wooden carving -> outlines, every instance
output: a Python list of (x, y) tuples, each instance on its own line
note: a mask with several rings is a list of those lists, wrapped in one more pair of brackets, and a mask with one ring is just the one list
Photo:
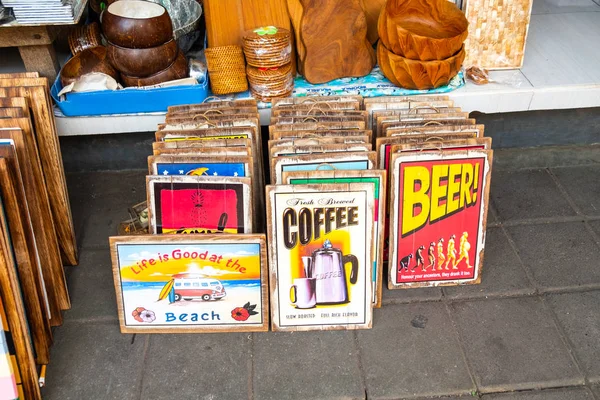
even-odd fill
[(346, 77), (358, 77), (368, 75), (375, 64), (375, 54), (367, 38), (367, 24), (360, 0), (301, 0), (304, 11), (301, 26), (301, 36), (306, 51), (303, 67), (304, 76), (309, 82), (314, 84), (328, 82), (335, 79)]

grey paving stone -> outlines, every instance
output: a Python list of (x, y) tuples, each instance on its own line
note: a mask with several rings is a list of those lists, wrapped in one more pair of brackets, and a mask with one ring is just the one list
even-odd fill
[(494, 296), (504, 296), (527, 295), (534, 293), (535, 289), (530, 282), (517, 256), (508, 241), (501, 228), (488, 228), (487, 233), (481, 285), (468, 285), (452, 287), (444, 287), (444, 292), (447, 297), (454, 299), (472, 298)]
[(600, 165), (588, 165), (584, 166), (552, 169), (552, 173), (556, 176), (563, 187), (574, 202), (585, 215), (596, 216), (600, 216), (600, 181), (597, 176), (600, 175)]
[(365, 394), (359, 364), (358, 352), (353, 331), (313, 331), (311, 332), (273, 332), (254, 334), (254, 346), (253, 359), (254, 377), (253, 381), (254, 399), (258, 400), (267, 399), (365, 399)]
[(592, 221), (588, 222), (588, 223), (593, 230), (597, 235), (600, 235), (600, 220), (595, 220), (597, 221)]
[(145, 178), (147, 171), (126, 171), (122, 172), (77, 173), (68, 175), (72, 211), (74, 216), (74, 223), (80, 227), (79, 241), (82, 248), (108, 248), (108, 237), (116, 234), (119, 222), (129, 218), (128, 207), (146, 199)]
[(148, 400), (155, 399), (204, 399), (208, 400), (231, 399), (249, 399), (250, 363), (250, 345), (249, 334), (233, 333), (200, 335), (186, 334), (152, 335), (150, 339), (140, 399)]
[(455, 320), (461, 333), (461, 337), (480, 392), (485, 393), (513, 390), (523, 390), (583, 384), (583, 377), (562, 340), (550, 314), (538, 298), (525, 297), (461, 302), (452, 304)]
[(517, 226), (506, 228), (515, 241), (519, 254), (523, 262), (532, 272), (533, 278), (542, 290), (559, 290), (583, 287), (600, 287), (600, 269), (597, 262), (600, 258), (600, 251), (583, 223), (573, 222), (568, 223)]
[(550, 146), (523, 148), (495, 148), (494, 153), (494, 169), (510, 170), (538, 168), (572, 166), (587, 165), (596, 163), (600, 163), (600, 145), (577, 146)]
[(437, 301), (442, 299), (442, 289), (434, 287), (430, 288), (395, 289), (391, 290), (387, 288), (387, 282), (384, 281), (382, 295), (382, 305), (393, 304), (398, 304), (419, 302), (428, 301)]
[(600, 385), (592, 385), (592, 390), (595, 394), (597, 398), (600, 398)]
[(573, 387), (571, 388), (552, 389), (542, 390), (538, 390), (519, 392), (512, 392), (497, 394), (491, 394), (482, 396), (482, 400), (567, 400), (565, 399), (574, 400), (595, 400), (589, 389), (585, 387)]
[(497, 171), (493, 173), (490, 194), (493, 198), (501, 221), (511, 221), (525, 219), (576, 215), (546, 170), (520, 170), (518, 171)]
[(373, 329), (369, 331), (357, 331), (362, 361), (362, 367), (366, 377), (368, 399), (413, 399), (419, 397), (468, 394), (475, 389), (464, 359), (457, 336), (448, 315), (445, 304), (438, 302), (387, 306), (375, 311)]
[(132, 344), (132, 335), (121, 334), (117, 323), (78, 323), (69, 321), (55, 330), (55, 340), (51, 352), (51, 363), (47, 370), (47, 384), (43, 391), (43, 399), (48, 400), (71, 400), (92, 399), (96, 400), (131, 399), (139, 399), (141, 375), (146, 337), (138, 334)]
[(67, 281), (72, 304), (72, 308), (64, 313), (65, 320), (88, 320), (111, 319), (118, 320), (111, 260), (109, 249), (99, 250), (84, 250), (80, 254), (80, 262), (78, 266), (70, 267), (66, 270)]
[(548, 296), (548, 302), (553, 309), (558, 318), (563, 329), (568, 337), (573, 348), (576, 356), (587, 375), (590, 381), (600, 382), (600, 312), (600, 291), (589, 291), (591, 292), (571, 293)]

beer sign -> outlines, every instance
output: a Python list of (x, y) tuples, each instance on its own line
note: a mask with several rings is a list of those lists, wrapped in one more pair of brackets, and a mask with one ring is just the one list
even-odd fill
[(474, 149), (474, 150), (413, 152), (393, 154), (391, 160), (391, 195), (390, 208), (391, 216), (390, 239), (391, 258), (388, 283), (390, 289), (399, 288), (480, 283), (484, 250), (486, 221), (488, 206), (492, 156), (492, 150)]
[(303, 331), (307, 330), (363, 329), (372, 327), (372, 279), (374, 235), (374, 183), (337, 183), (317, 185), (280, 185), (267, 187), (267, 211), (268, 219), (270, 280), (273, 330)]

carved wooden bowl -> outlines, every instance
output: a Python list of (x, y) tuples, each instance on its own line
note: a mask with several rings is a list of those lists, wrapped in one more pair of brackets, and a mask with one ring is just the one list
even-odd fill
[(130, 48), (149, 48), (158, 46), (167, 42), (173, 39), (173, 28), (171, 19), (166, 9), (161, 5), (146, 1), (134, 0), (128, 0), (126, 1), (118, 1), (110, 5), (102, 14), (102, 28), (104, 35), (109, 42), (118, 46)]
[(465, 51), (462, 47), (457, 54), (445, 60), (422, 61), (408, 59), (393, 53), (385, 47), (381, 41), (378, 44), (377, 54), (379, 65), (384, 76), (397, 86), (409, 89), (430, 89), (447, 85), (452, 78), (458, 73), (465, 57)]
[(96, 72), (104, 73), (118, 80), (118, 73), (112, 66), (108, 60), (106, 48), (103, 46), (96, 46), (98, 47), (88, 48), (78, 53), (69, 60), (64, 66), (60, 73), (60, 77), (63, 87), (75, 81), (85, 74)]
[(176, 40), (172, 40), (156, 47), (140, 49), (133, 49), (122, 47), (109, 43), (107, 47), (109, 60), (113, 66), (119, 71), (127, 75), (139, 77), (147, 77), (165, 69), (172, 64), (178, 54), (179, 50)]
[(459, 52), (468, 35), (468, 22), (463, 12), (452, 2), (445, 0), (389, 0), (380, 15), (378, 23), (378, 31), (381, 42), (394, 53), (409, 59), (426, 61), (435, 60), (444, 60)]
[(161, 83), (184, 78), (188, 76), (188, 66), (187, 59), (183, 53), (179, 51), (178, 55), (173, 63), (165, 69), (153, 75), (146, 77), (141, 77), (129, 76), (121, 72), (121, 79), (125, 87), (134, 86), (141, 87), (155, 85)]

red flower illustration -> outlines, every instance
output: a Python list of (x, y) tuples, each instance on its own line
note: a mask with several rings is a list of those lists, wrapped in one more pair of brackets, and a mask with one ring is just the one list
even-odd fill
[(132, 315), (136, 321), (140, 322), (144, 322), (141, 316), (142, 312), (144, 312), (146, 309), (142, 307), (137, 307), (134, 311), (133, 309)]
[(248, 320), (249, 317), (253, 315), (257, 315), (258, 313), (259, 312), (255, 311), (256, 305), (251, 305), (249, 301), (242, 307), (237, 307), (231, 312), (232, 318), (236, 320), (237, 321), (244, 321)]
[(250, 315), (248, 310), (239, 306), (232, 311), (232, 318), (233, 318), (238, 321), (246, 321), (249, 317)]

